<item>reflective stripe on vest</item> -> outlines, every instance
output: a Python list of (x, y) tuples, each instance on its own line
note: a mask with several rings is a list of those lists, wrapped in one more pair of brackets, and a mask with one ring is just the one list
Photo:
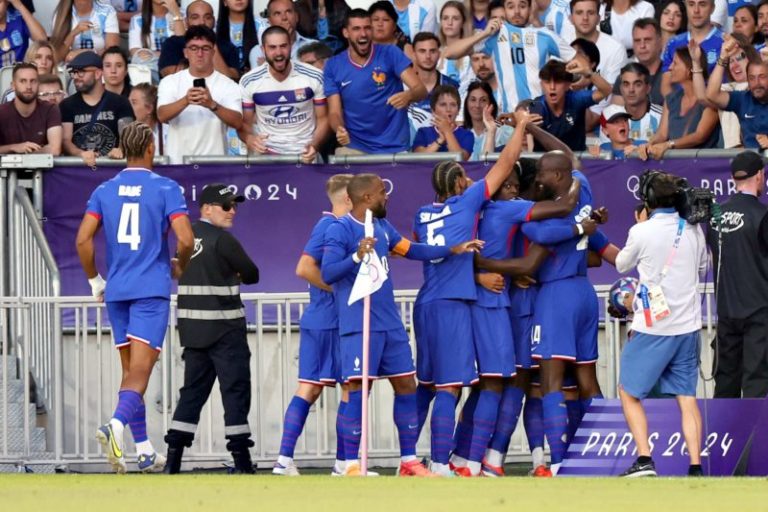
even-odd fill
[(238, 308), (240, 309), (222, 310), (209, 310), (187, 309), (178, 309), (177, 316), (178, 319), (204, 320), (231, 320), (245, 317), (245, 308)]
[(235, 296), (240, 294), (239, 285), (227, 286), (194, 285), (193, 285), (180, 285), (178, 288), (178, 295), (203, 296)]

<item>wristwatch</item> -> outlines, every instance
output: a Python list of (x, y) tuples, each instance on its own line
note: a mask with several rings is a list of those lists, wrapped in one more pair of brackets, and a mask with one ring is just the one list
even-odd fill
[(671, 139), (669, 140), (668, 141), (669, 149), (674, 149), (675, 147), (675, 140)]
[(218, 103), (214, 101), (214, 106), (209, 109), (213, 112), (217, 111), (219, 107), (219, 105)]

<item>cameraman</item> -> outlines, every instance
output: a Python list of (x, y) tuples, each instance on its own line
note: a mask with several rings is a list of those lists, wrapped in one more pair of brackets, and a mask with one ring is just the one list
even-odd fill
[(722, 219), (719, 224), (712, 222), (707, 234), (707, 242), (712, 252), (715, 271), (718, 322), (715, 367), (715, 398), (764, 398), (768, 392), (768, 260), (760, 253), (758, 239), (760, 223), (768, 208), (757, 200), (765, 191), (765, 160), (755, 152), (745, 151), (735, 157), (731, 165), (731, 171), (738, 193), (730, 197), (722, 207)]
[(696, 393), (701, 323), (701, 303), (698, 291), (699, 275), (706, 270), (706, 243), (701, 228), (686, 222), (674, 208), (679, 202), (682, 180), (663, 172), (649, 171), (640, 178), (639, 193), (650, 214), (649, 220), (631, 226), (625, 246), (616, 257), (616, 270), (625, 274), (637, 266), (640, 283), (633, 304), (634, 316), (631, 328), (633, 332), (621, 355), (620, 396), (625, 417), (637, 447), (638, 457), (634, 464), (621, 475), (627, 477), (655, 476), (656, 472), (649, 447), (647, 418), (641, 402), (658, 383), (662, 393), (676, 396), (681, 412), (682, 430), (690, 456), (689, 476), (701, 476), (700, 453), (702, 430), (701, 418), (696, 401)]

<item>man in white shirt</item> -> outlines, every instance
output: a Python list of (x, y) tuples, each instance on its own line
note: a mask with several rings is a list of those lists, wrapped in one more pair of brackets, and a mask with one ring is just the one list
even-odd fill
[(622, 353), (619, 391), (625, 417), (637, 447), (638, 459), (622, 476), (631, 477), (656, 475), (649, 444), (647, 418), (641, 402), (658, 383), (661, 393), (676, 396), (681, 412), (683, 434), (690, 457), (689, 476), (702, 476), (700, 455), (702, 436), (701, 417), (696, 400), (701, 322), (701, 298), (698, 291), (699, 276), (707, 270), (707, 251), (705, 238), (699, 226), (688, 224), (673, 208), (678, 198), (679, 178), (659, 171), (648, 171), (640, 179), (638, 192), (650, 214), (649, 220), (632, 226), (625, 246), (616, 257), (616, 269), (624, 274), (636, 267), (639, 273), (639, 284), (633, 303), (634, 317), (631, 328), (633, 333)]
[(571, 20), (575, 29), (575, 37), (586, 39), (596, 44), (600, 53), (600, 62), (598, 66), (598, 71), (609, 83), (613, 84), (618, 76), (622, 67), (627, 60), (627, 53), (625, 47), (618, 41), (612, 37), (599, 31), (598, 26), (600, 21), (599, 14), (599, 5), (597, 0), (571, 0)]
[(190, 67), (161, 79), (158, 91), (158, 120), (169, 125), (167, 153), (172, 164), (183, 163), (183, 155), (227, 155), (226, 127), (239, 128), (242, 122), (242, 113), (240, 99), (240, 89), (236, 83), (214, 69), (214, 50), (217, 38), (211, 29), (203, 25), (188, 28), (186, 33), (184, 55)]
[(240, 82), (242, 92), (243, 122), (238, 134), (251, 153), (300, 154), (304, 163), (311, 163), (316, 159), (317, 152), (329, 134), (326, 99), (323, 89), (323, 73), (312, 66), (299, 62), (292, 62), (290, 37), (288, 31), (279, 26), (272, 26), (265, 31), (261, 41), (265, 54), (266, 62), (245, 75)]

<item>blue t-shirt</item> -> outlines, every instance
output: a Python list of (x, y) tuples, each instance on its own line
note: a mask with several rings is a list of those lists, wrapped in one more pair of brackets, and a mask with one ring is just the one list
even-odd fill
[[(483, 205), (489, 198), (486, 181), (481, 179), (467, 189), (463, 194), (450, 197), (443, 203), (433, 203), (422, 207), (417, 211), (414, 222), (414, 234), (416, 241), (430, 245), (450, 247), (472, 239), (476, 232), (479, 213)], [(427, 303), (441, 299), (475, 300), (477, 296), (474, 279), (473, 257), (470, 253), (423, 262), (424, 281), (417, 299), (417, 303)]]
[[(702, 52), (706, 55), (706, 59), (708, 66), (708, 73), (712, 73), (721, 49), (723, 42), (723, 32), (715, 26), (710, 32), (700, 45)], [(687, 47), (689, 40), (690, 33), (686, 32), (677, 35), (669, 40), (663, 53), (661, 72), (667, 72), (672, 62), (676, 48), (684, 46)]]
[(404, 90), (400, 75), (411, 66), (411, 62), (400, 49), (393, 45), (383, 45), (373, 44), (368, 60), (362, 67), (351, 60), (347, 50), (329, 59), (324, 68), (324, 88), (326, 96), (340, 95), (343, 111), (344, 125), (350, 136), (350, 148), (373, 154), (404, 152), (409, 150), (409, 129), (407, 109), (398, 110), (386, 103), (391, 96)]
[[(538, 292), (538, 271), (532, 276), (537, 282), (526, 288), (520, 288), (516, 286), (509, 286), (510, 314), (519, 317), (529, 316), (533, 314), (534, 306)], [(527, 253), (530, 242), (525, 236), (521, 230), (517, 230), (513, 238), (510, 257), (515, 258), (524, 257)]]
[[(420, 147), (427, 147), (439, 138), (437, 130), (433, 127), (424, 127), (418, 129), (414, 139), (413, 148)], [(459, 126), (454, 130), (454, 134), (460, 146), (468, 155), (472, 155), (474, 144), (474, 135), (471, 130)], [(447, 142), (439, 146), (439, 152), (445, 152), (449, 151)]]
[(756, 139), (756, 134), (768, 134), (768, 103), (761, 103), (755, 100), (751, 92), (747, 91), (735, 91), (729, 93), (729, 100), (725, 110), (736, 113), (741, 127), (742, 138), (744, 146), (748, 148), (759, 148), (760, 146)]
[[(310, 284), (309, 289), (310, 301), (309, 306), (305, 309), (300, 321), (300, 328), (305, 329), (338, 329), (338, 316), (333, 294)], [(326, 231), (337, 219), (331, 212), (324, 212), (320, 220), (316, 223), (304, 248), (303, 253), (313, 258), (320, 268), (324, 251), (324, 240)]]
[[(504, 259), (510, 257), (512, 250), (512, 243), (515, 235), (520, 225), (527, 220), (534, 205), (532, 201), (520, 200), (511, 200), (509, 201), (494, 201), (487, 203), (481, 213), (479, 232), (479, 239), (484, 240), (485, 244), (481, 252), (483, 257), (495, 259)], [(506, 307), (510, 305), (509, 296), (506, 290), (499, 294), (491, 292), (477, 283), (477, 304), (484, 307)], [(510, 279), (506, 278), (508, 288)]]
[(102, 222), (106, 244), (106, 255), (108, 270), (105, 300), (109, 302), (156, 297), (170, 298), (171, 289), (170, 255), (166, 238), (171, 221), (178, 216), (189, 215), (180, 186), (174, 181), (145, 169), (127, 168), (95, 189), (88, 202), (86, 212)]
[[(539, 114), (543, 117), (542, 128), (558, 138), (574, 151), (586, 151), (586, 130), (585, 119), (587, 109), (596, 103), (592, 96), (592, 91), (584, 90), (580, 91), (567, 91), (564, 110), (562, 115), (558, 117), (551, 111), (543, 95), (536, 98), (530, 107), (530, 112)], [(547, 150), (536, 141), (534, 152), (542, 152)]]
[(22, 62), (29, 44), (30, 34), (27, 26), (23, 19), (22, 15), (16, 9), (9, 5), (6, 16), (6, 27), (4, 31), (0, 31), (0, 66), (7, 66), (12, 65), (17, 62)]

